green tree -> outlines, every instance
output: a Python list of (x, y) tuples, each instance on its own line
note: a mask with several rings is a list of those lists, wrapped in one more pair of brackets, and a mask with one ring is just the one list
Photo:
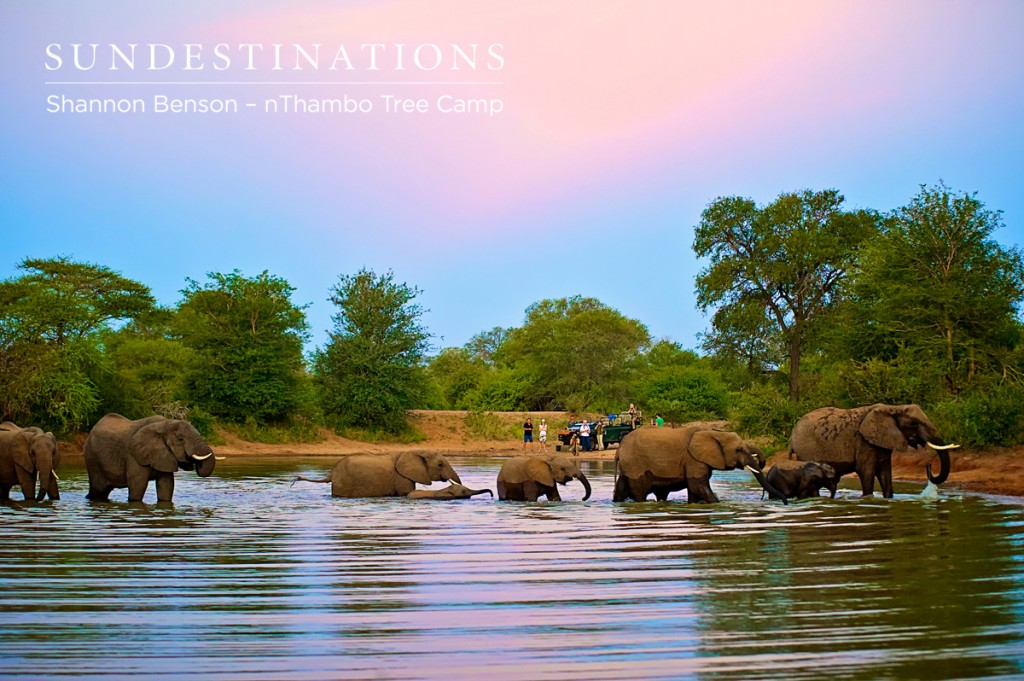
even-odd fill
[(592, 298), (575, 296), (567, 298), (543, 300), (527, 308), (524, 326), (509, 331), (496, 356), (498, 363), (514, 368), (518, 380), (528, 379), (530, 384), (525, 397), (529, 409), (573, 409), (614, 407), (628, 401), (630, 369), (635, 359), (650, 342), (649, 332), (643, 324)]
[(26, 259), (17, 266), (25, 274), (0, 282), (0, 405), (4, 418), (44, 426), (65, 434), (83, 426), (95, 417), (101, 403), (94, 377), (106, 370), (100, 347), (100, 334), (116, 324), (132, 320), (153, 308), (153, 299), (148, 288), (104, 266), (75, 262), (65, 256), (48, 259)]
[(1005, 375), (1019, 371), (1020, 324), (1017, 314), (1024, 295), (1024, 267), (1019, 250), (1001, 246), (991, 235), (1003, 226), (1000, 212), (987, 210), (976, 194), (956, 193), (941, 182), (935, 187), (923, 186), (911, 202), (886, 216), (884, 233), (865, 247), (843, 311), (841, 344), (852, 359), (862, 362), (874, 360), (907, 362), (908, 358), (941, 366), (945, 390), (955, 394), (983, 373)]
[(333, 318), (334, 326), (326, 346), (314, 354), (314, 371), (320, 384), (324, 413), (339, 426), (352, 426), (395, 433), (401, 432), (407, 428), (406, 412), (421, 398), (424, 378), (422, 362), (429, 345), (429, 335), (422, 323), (423, 308), (413, 301), (421, 292), (418, 288), (396, 282), (391, 271), (379, 276), (365, 268), (353, 275), (341, 275), (328, 300), (338, 308)]
[(728, 403), (727, 389), (719, 373), (710, 366), (710, 362), (670, 341), (662, 340), (654, 344), (642, 358), (644, 366), (634, 384), (632, 401), (639, 403), (647, 414), (659, 413), (667, 420), (681, 422), (726, 418)]
[(105, 411), (113, 411), (131, 418), (140, 418), (154, 414), (181, 418), (189, 415), (187, 386), (185, 380), (195, 360), (195, 353), (176, 337), (173, 330), (175, 311), (164, 308), (157, 308), (115, 331), (105, 331), (100, 336), (108, 371), (102, 372), (95, 380), (100, 389)]
[(304, 370), (302, 352), (303, 342), (309, 337), (304, 307), (294, 304), (291, 299), (294, 289), (288, 282), (265, 271), (249, 279), (236, 270), (229, 274), (209, 273), (205, 284), (189, 279), (177, 312), (175, 328), (184, 345), (195, 353), (186, 378), (186, 389), (191, 403), (216, 416), (239, 423), (250, 417), (258, 422), (282, 420), (295, 414), (302, 403)]
[(844, 198), (836, 190), (806, 191), (784, 194), (760, 209), (751, 199), (736, 197), (718, 198), (703, 211), (700, 224), (695, 228), (694, 250), (697, 256), (709, 258), (710, 264), (699, 273), (696, 282), (698, 304), (703, 311), (716, 307), (711, 335), (706, 341), (710, 347), (734, 347), (737, 338), (750, 337), (753, 345), (745, 352), (753, 361), (775, 347), (785, 348), (785, 354), (774, 357), (776, 366), (788, 361), (790, 400), (800, 399), (800, 360), (818, 320), (829, 309), (862, 244), (877, 231), (877, 217), (870, 211), (844, 211)]

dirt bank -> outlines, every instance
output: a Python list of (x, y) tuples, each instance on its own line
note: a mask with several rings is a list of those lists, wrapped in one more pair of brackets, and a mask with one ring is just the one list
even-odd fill
[[(527, 415), (521, 412), (495, 412), (503, 434), (499, 439), (482, 438), (473, 434), (466, 426), (467, 411), (414, 411), (411, 415), (413, 425), (425, 436), (422, 441), (409, 444), (363, 442), (340, 437), (323, 428), (320, 442), (305, 444), (266, 444), (243, 441), (227, 432), (220, 432), (225, 444), (214, 447), (217, 454), (227, 456), (256, 456), (260, 455), (330, 457), (359, 452), (380, 453), (402, 450), (429, 450), (440, 451), (451, 457), (476, 456), (510, 457), (524, 452), (521, 426)], [(969, 490), (1004, 495), (1024, 497), (1024, 446), (1009, 449), (977, 450), (954, 450), (951, 454), (951, 472), (947, 484)], [(938, 460), (925, 450), (893, 453), (893, 475), (900, 480), (926, 482), (925, 465), (934, 460), (933, 471), (938, 469)], [(540, 420), (547, 419), (549, 446), (544, 450), (537, 441), (526, 452), (555, 452), (557, 431), (568, 423), (567, 412), (530, 412), (534, 425), (534, 439), (538, 438)], [(614, 456), (615, 446), (602, 452), (579, 453), (580, 458), (587, 460), (611, 460)], [(84, 435), (62, 446), (63, 451), (71, 456), (80, 455)], [(715, 426), (724, 427), (726, 422), (714, 422)]]

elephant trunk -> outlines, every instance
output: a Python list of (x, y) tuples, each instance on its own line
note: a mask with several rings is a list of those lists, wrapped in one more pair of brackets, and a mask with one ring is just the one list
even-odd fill
[(931, 463), (927, 464), (926, 469), (927, 478), (932, 483), (936, 485), (942, 484), (947, 478), (950, 471), (950, 459), (948, 450), (956, 446), (941, 446), (937, 447), (930, 442), (927, 444), (934, 449), (940, 460), (940, 471), (937, 475), (933, 475), (932, 470)]
[(494, 494), (492, 490), (488, 489), (484, 488), (486, 489), (475, 490), (471, 490), (472, 494), (470, 495), (473, 496), (484, 493), (485, 492), (489, 494), (493, 499), (494, 495)]
[(207, 477), (211, 475), (214, 470), (216, 464), (216, 460), (211, 449), (207, 447), (207, 453), (198, 457), (192, 457), (195, 464), (195, 469), (198, 476), (203, 477)]
[(780, 498), (784, 504), (789, 505), (785, 495), (767, 481), (762, 472), (750, 466), (746, 466), (746, 469), (752, 473), (755, 478), (761, 485), (764, 490), (768, 492), (770, 498), (775, 497)]
[(39, 485), (38, 492), (35, 496), (35, 501), (42, 501), (48, 496), (54, 500), (59, 500), (59, 493), (56, 475), (54, 471), (55, 465), (55, 461), (53, 453), (49, 452), (39, 452), (36, 456), (37, 469), (39, 480)]
[(577, 476), (583, 486), (585, 490), (585, 494), (582, 500), (584, 501), (588, 500), (591, 495), (591, 486), (586, 476), (582, 472)]
[(451, 466), (451, 465), (445, 462), (444, 467), (444, 476), (445, 476), (442, 480), (459, 484), (461, 484), (461, 479), (455, 471)]

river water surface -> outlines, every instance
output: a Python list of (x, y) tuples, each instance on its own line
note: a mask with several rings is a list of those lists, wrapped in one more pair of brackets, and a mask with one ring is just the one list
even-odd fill
[[(743, 473), (716, 474), (712, 482), (723, 504), (691, 507), (683, 503), (611, 504), (612, 463), (584, 464), (595, 490), (587, 503), (578, 483), (569, 483), (561, 503), (518, 504), (481, 497), (459, 502), (332, 499), (328, 484), (290, 483), (297, 473), (319, 477), (333, 459), (256, 460), (231, 458), (207, 480), (179, 472), (173, 507), (125, 503), (125, 490), (114, 491), (111, 504), (86, 502), (87, 478), (79, 462), (64, 466), (61, 501), (0, 506), (4, 540), (0, 545), (0, 674), (9, 679), (46, 677), (243, 679), (444, 678), (515, 679), (891, 679), (1024, 678), (1024, 509), (1009, 500), (967, 494), (945, 487), (936, 501), (914, 497), (920, 486), (898, 486), (896, 500), (861, 499), (854, 489), (840, 489), (840, 497), (783, 505), (761, 501), (754, 479)], [(499, 460), (453, 460), (466, 485), (493, 488)]]

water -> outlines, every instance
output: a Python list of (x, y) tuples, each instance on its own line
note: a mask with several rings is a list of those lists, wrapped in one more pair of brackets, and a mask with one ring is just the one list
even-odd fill
[[(179, 472), (173, 507), (127, 504), (125, 490), (114, 492), (110, 505), (86, 502), (87, 479), (81, 465), (64, 466), (61, 502), (0, 506), (5, 539), (0, 548), (0, 671), (7, 679), (48, 677), (244, 679), (443, 678), (518, 679), (756, 679), (763, 678), (924, 679), (1024, 677), (1024, 509), (1009, 500), (957, 493), (945, 486), (937, 499), (915, 498), (920, 485), (899, 487), (896, 500), (860, 499), (854, 489), (841, 489), (839, 498), (780, 505), (763, 502), (749, 474), (716, 474), (712, 483), (724, 503), (703, 507), (681, 503), (611, 504), (611, 463), (586, 464), (595, 493), (585, 504), (578, 482), (563, 491), (564, 503), (512, 504), (483, 497), (457, 502), (332, 499), (327, 484), (289, 483), (296, 473), (319, 476), (332, 459), (251, 460), (231, 458), (208, 480)], [(455, 461), (468, 487), (492, 487), (500, 461)]]

